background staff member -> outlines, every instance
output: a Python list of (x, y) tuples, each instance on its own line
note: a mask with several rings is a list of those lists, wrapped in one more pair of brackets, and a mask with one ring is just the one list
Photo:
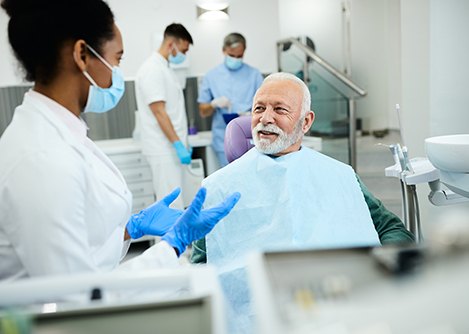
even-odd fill
[(246, 48), (246, 40), (240, 33), (231, 33), (224, 38), (223, 46), (224, 62), (208, 72), (203, 79), (198, 98), (200, 115), (205, 118), (213, 114), (212, 123), (212, 146), (217, 155), (221, 167), (227, 165), (224, 149), (224, 139), (226, 124), (222, 114), (229, 113), (238, 113), (250, 110), (254, 94), (261, 84), (263, 79), (262, 75), (258, 70), (243, 62), (243, 59)]
[[(173, 23), (165, 29), (163, 41), (158, 51), (153, 53), (142, 65), (138, 71), (135, 84), (137, 104), (142, 131), (142, 150), (148, 161), (152, 170), (154, 190), (157, 198), (161, 198), (175, 187), (182, 187), (184, 171), (183, 166), (191, 163), (191, 151), (188, 147), (188, 128), (183, 91), (176, 75), (173, 70), (169, 67), (169, 63), (180, 64), (186, 59), (185, 55), (193, 41), (191, 36), (182, 24)], [(173, 207), (184, 209), (184, 204), (181, 197), (173, 203)]]

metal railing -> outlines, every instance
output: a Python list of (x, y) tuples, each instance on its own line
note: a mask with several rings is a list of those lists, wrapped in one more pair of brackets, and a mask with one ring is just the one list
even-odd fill
[[(294, 38), (290, 38), (286, 39), (280, 40), (277, 43), (277, 56), (279, 67), (279, 71), (282, 71), (281, 66), (281, 54), (284, 50), (284, 46), (289, 46), (293, 45), (298, 49), (302, 51), (306, 56), (310, 58), (318, 65), (355, 93), (356, 94), (349, 94), (345, 93), (343, 94), (348, 101), (349, 134), (349, 138), (348, 142), (349, 148), (349, 161), (351, 166), (355, 169), (356, 167), (356, 115), (355, 100), (366, 96), (367, 92), (348, 77), (325, 60), (315, 53), (313, 49), (298, 40)], [(303, 80), (308, 84), (308, 71), (305, 69)], [(305, 59), (304, 68), (307, 69), (308, 65), (308, 61)], [(337, 87), (337, 91), (341, 91), (341, 87)], [(336, 86), (332, 81), (331, 86)]]

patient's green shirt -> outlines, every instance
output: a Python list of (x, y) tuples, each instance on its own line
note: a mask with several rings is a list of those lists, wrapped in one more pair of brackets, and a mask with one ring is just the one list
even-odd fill
[[(371, 216), (382, 245), (393, 244), (402, 244), (414, 242), (415, 239), (412, 233), (407, 230), (399, 218), (394, 214), (385, 208), (381, 201), (374, 197), (362, 182), (358, 176), (357, 177), (366, 202), (370, 211)], [(196, 241), (192, 244), (193, 248), (191, 258), (191, 263), (206, 263), (206, 251), (205, 238)]]

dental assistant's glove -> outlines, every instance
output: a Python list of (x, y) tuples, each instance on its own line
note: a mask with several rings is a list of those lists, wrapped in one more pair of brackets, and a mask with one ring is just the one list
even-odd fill
[(192, 149), (188, 150), (181, 141), (177, 141), (173, 143), (173, 147), (175, 148), (179, 159), (182, 165), (183, 164), (190, 164), (191, 161)]
[(212, 100), (211, 103), (210, 103), (212, 107), (217, 108), (215, 107), (222, 108), (228, 108), (231, 106), (231, 102), (230, 101), (227, 97), (223, 96), (222, 96)]
[(206, 196), (206, 188), (200, 188), (191, 204), (172, 227), (161, 239), (164, 240), (171, 246), (177, 250), (178, 256), (183, 253), (188, 245), (194, 241), (202, 238), (211, 231), (218, 222), (228, 214), (238, 201), (241, 195), (237, 192), (228, 197), (219, 205), (208, 209), (201, 209)]
[(126, 227), (128, 233), (132, 239), (137, 239), (145, 235), (162, 236), (171, 228), (182, 214), (183, 210), (173, 209), (168, 206), (177, 198), (181, 191), (179, 187), (171, 193), (159, 201), (138, 213), (131, 216)]

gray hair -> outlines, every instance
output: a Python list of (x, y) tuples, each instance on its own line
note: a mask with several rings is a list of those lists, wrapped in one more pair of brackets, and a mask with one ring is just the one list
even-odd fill
[(301, 87), (303, 92), (303, 96), (301, 110), (301, 117), (304, 117), (309, 110), (310, 112), (311, 106), (311, 95), (309, 90), (306, 84), (300, 79), (296, 76), (290, 73), (282, 72), (278, 72), (269, 75), (264, 79), (263, 84), (270, 82), (283, 81), (287, 80), (293, 82), (297, 84)]
[(227, 48), (231, 48), (236, 47), (240, 44), (242, 44), (246, 49), (246, 41), (244, 37), (244, 36), (239, 33), (231, 33), (225, 37), (223, 43), (223, 49)]

